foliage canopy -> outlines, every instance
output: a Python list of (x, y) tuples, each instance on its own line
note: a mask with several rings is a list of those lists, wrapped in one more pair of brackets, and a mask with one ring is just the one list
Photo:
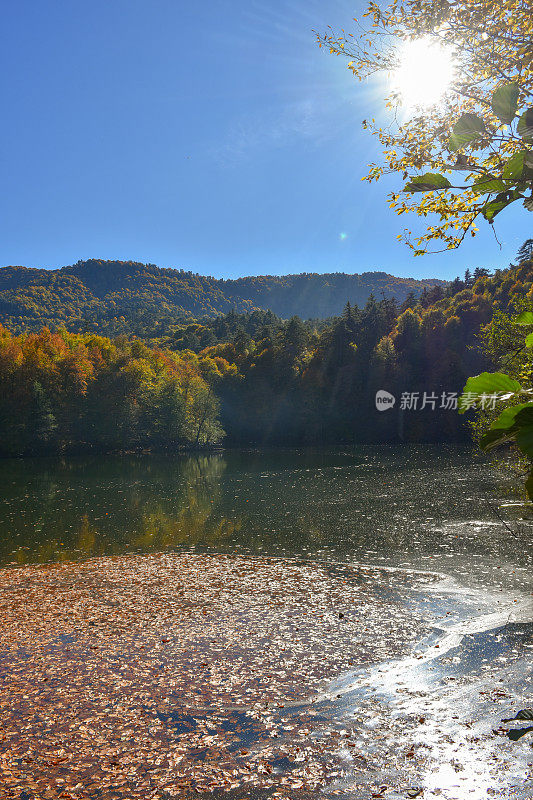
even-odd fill
[(511, 204), (520, 201), (528, 211), (533, 211), (533, 18), (531, 0), (394, 0), (382, 8), (371, 0), (364, 15), (368, 24), (364, 25), (355, 20), (356, 33), (317, 33), (319, 44), (349, 59), (348, 66), (360, 81), (381, 72), (391, 76), (398, 68), (402, 45), (407, 41), (424, 40), (451, 49), (455, 66), (451, 82), (441, 101), (432, 106), (416, 107), (409, 116), (401, 113), (402, 99), (397, 89), (391, 89), (386, 102), (395, 115), (391, 126), (381, 128), (374, 119), (362, 124), (378, 136), (384, 151), (384, 163), (370, 165), (366, 180), (375, 181), (387, 172), (400, 173), (406, 182), (402, 189), (391, 194), (391, 206), (399, 214), (411, 212), (433, 221), (422, 235), (413, 239), (409, 230), (402, 237), (419, 256), (438, 245), (450, 250), (459, 246), (467, 234), (475, 235), (480, 217), (492, 224), (496, 216)]

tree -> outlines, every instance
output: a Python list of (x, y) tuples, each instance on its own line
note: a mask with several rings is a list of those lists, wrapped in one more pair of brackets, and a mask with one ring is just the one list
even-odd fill
[(474, 269), (473, 278), (473, 283), (475, 283), (479, 278), (484, 277), (488, 277), (490, 275), (488, 268), (477, 267)]
[(446, 293), (449, 298), (453, 296), (464, 289), (465, 285), (463, 281), (457, 276), (449, 285)]
[(411, 291), (403, 302), (400, 307), (400, 312), (402, 313), (408, 309), (411, 309), (415, 307), (418, 301), (415, 293)]
[(308, 340), (308, 332), (299, 317), (295, 316), (290, 319), (283, 334), (282, 341), (282, 348), (284, 353), (289, 361), (293, 361), (300, 356), (306, 345)]
[(413, 42), (421, 46), (429, 61), (438, 53), (448, 54), (453, 63), (453, 75), (439, 103), (407, 109), (408, 115), (396, 113), (402, 102), (401, 88), (392, 86), (386, 104), (395, 114), (393, 124), (381, 127), (373, 120), (362, 124), (377, 135), (384, 149), (385, 164), (370, 164), (367, 181), (377, 180), (386, 172), (399, 173), (407, 181), (401, 190), (391, 193), (391, 206), (400, 214), (411, 212), (432, 219), (425, 232), (414, 240), (409, 230), (402, 237), (418, 255), (425, 254), (434, 243), (442, 243), (445, 249), (457, 248), (468, 234), (475, 235), (480, 216), (492, 225), (496, 216), (511, 204), (520, 201), (528, 211), (533, 211), (533, 19), (530, 0), (404, 0), (393, 0), (383, 8), (370, 0), (365, 16), (371, 23), (365, 27), (356, 22), (357, 32), (337, 35), (331, 29), (325, 34), (316, 34), (320, 45), (349, 59), (348, 66), (360, 81), (377, 73), (396, 74), (405, 54), (413, 51)]
[(520, 264), (524, 263), (533, 259), (533, 239), (529, 238), (522, 244), (518, 251), (517, 255), (517, 259)]
[(50, 402), (46, 395), (41, 384), (36, 381), (32, 387), (31, 399), (26, 422), (26, 436), (30, 445), (36, 449), (47, 444), (51, 439), (57, 426), (52, 410)]
[[(484, 372), (467, 380), (459, 405), (460, 413), (465, 413), (469, 408), (476, 407), (483, 413), (491, 402), (499, 413), (492, 419), (489, 429), (484, 432), (480, 439), (481, 447), (487, 451), (501, 445), (515, 444), (520, 452), (527, 458), (530, 464), (529, 474), (525, 486), (529, 499), (533, 501), (533, 391), (531, 387), (532, 369), (531, 349), (533, 348), (533, 331), (524, 338), (524, 345), (510, 355), (516, 360), (518, 353), (525, 350), (528, 354), (525, 362), (521, 366), (520, 382), (510, 374), (499, 372), (490, 373)], [(516, 326), (521, 326), (533, 330), (533, 312), (523, 311), (513, 321)]]

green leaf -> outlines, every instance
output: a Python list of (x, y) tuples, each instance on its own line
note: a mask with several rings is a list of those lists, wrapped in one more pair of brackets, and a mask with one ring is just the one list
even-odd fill
[(413, 192), (421, 192), (450, 188), (451, 184), (447, 178), (437, 173), (427, 173), (421, 176), (413, 178), (404, 188), (404, 191)]
[(515, 424), (520, 427), (527, 427), (531, 426), (533, 429), (533, 403), (527, 403), (523, 409), (522, 407), (515, 416)]
[(507, 429), (493, 429), (495, 430), (490, 430), (483, 435), (480, 440), (480, 445), (483, 450), (489, 450), (500, 445), (509, 443), (514, 440), (514, 431), (510, 431)]
[(515, 435), (515, 439), (518, 446), (523, 453), (533, 459), (533, 423), (521, 426), (517, 431)]
[(521, 385), (515, 380), (511, 378), (506, 374), (497, 372), (493, 373), (484, 372), (479, 375), (468, 378), (463, 392), (474, 392), (476, 395), (497, 393), (516, 393), (522, 390)]
[(492, 96), (492, 108), (493, 112), (503, 123), (510, 124), (516, 115), (519, 93), (519, 89), (517, 83), (510, 83), (495, 90)]
[(497, 445), (514, 440), (522, 452), (529, 457), (533, 459), (533, 403), (526, 403), (511, 409), (506, 409), (500, 416), (499, 421), (505, 414), (505, 419), (502, 420), (502, 425), (506, 422), (511, 422), (511, 415), (514, 410), (514, 419), (509, 427), (502, 427), (496, 428), (492, 426), (490, 431), (482, 437), (481, 444), (484, 449), (489, 449)]
[(454, 126), (448, 145), (448, 148), (452, 153), (458, 150), (482, 137), (486, 131), (485, 125), (482, 119), (473, 113), (464, 113)]
[(523, 113), (519, 119), (517, 126), (517, 131), (520, 136), (525, 140), (529, 140), (533, 139), (533, 107), (528, 109)]
[(533, 333), (531, 333), (526, 337), (525, 342), (525, 346), (528, 348), (532, 348), (533, 346)]
[(480, 443), (483, 450), (489, 450), (499, 445), (515, 441), (524, 454), (533, 457), (533, 403), (526, 403), (505, 409), (492, 424), (490, 430), (482, 436)]
[(533, 312), (525, 311), (520, 313), (516, 319), (514, 320), (514, 324), (519, 325), (526, 326), (533, 325)]
[(510, 157), (506, 163), (502, 172), (502, 177), (507, 180), (519, 180), (522, 176), (524, 170), (526, 151), (521, 151)]
[(502, 400), (521, 391), (522, 387), (517, 381), (502, 373), (492, 373), (484, 372), (479, 375), (468, 378), (467, 382), (464, 388), (462, 397), (459, 400), (459, 413), (465, 413), (467, 402), (469, 398), (473, 399), (478, 398), (482, 395), (490, 395), (495, 394), (502, 395)]
[(507, 193), (503, 193), (503, 197), (498, 196), (493, 200), (487, 203), (482, 209), (482, 213), (485, 219), (490, 223), (492, 223), (496, 215), (500, 213), (504, 209), (514, 201), (514, 198)]
[(515, 423), (515, 418), (524, 408), (533, 407), (533, 404), (529, 403), (524, 403), (504, 409), (497, 419), (493, 421), (490, 427), (490, 430), (509, 430)]
[(506, 188), (503, 182), (499, 179), (492, 176), (482, 176), (476, 180), (471, 189), (477, 194), (490, 193), (497, 193), (505, 191)]

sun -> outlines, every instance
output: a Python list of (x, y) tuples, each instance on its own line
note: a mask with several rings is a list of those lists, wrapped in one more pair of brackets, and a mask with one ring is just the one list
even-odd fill
[(402, 45), (398, 55), (399, 64), (392, 77), (392, 83), (393, 89), (400, 97), (402, 105), (408, 109), (438, 105), (453, 80), (455, 67), (453, 50), (436, 42), (429, 37), (405, 41)]

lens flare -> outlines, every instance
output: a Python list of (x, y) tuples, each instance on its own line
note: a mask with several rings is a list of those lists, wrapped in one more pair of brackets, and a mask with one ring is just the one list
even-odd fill
[(395, 92), (400, 96), (402, 105), (410, 109), (418, 107), (430, 107), (439, 103), (453, 80), (455, 67), (453, 50), (436, 42), (429, 37), (404, 42), (399, 52), (399, 65), (392, 78), (392, 85)]

